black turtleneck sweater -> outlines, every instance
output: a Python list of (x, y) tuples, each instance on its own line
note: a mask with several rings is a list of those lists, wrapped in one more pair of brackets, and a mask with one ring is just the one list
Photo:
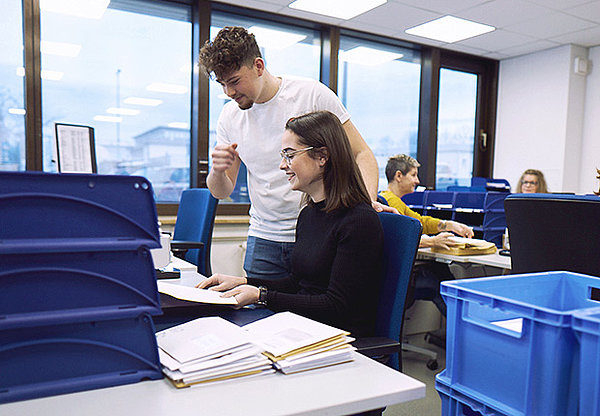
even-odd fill
[(289, 311), (349, 331), (355, 336), (373, 336), (380, 283), (382, 275), (383, 247), (383, 232), (378, 216), (370, 205), (363, 203), (348, 209), (339, 209), (330, 213), (322, 211), (325, 201), (307, 206), (300, 213), (296, 228), (296, 241), (292, 255), (292, 274), (285, 279), (271, 280), (248, 278), (248, 283), (257, 286), (262, 285), (268, 287), (267, 300), (267, 307), (274, 311)]

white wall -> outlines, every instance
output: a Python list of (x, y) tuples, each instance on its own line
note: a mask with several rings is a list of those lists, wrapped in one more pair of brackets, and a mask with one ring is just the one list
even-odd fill
[(581, 148), (580, 184), (579, 193), (590, 193), (593, 191), (598, 191), (598, 181), (596, 178), (596, 168), (600, 168), (600, 47), (594, 47), (589, 50), (589, 57), (591, 64), (591, 69), (587, 79), (587, 90), (585, 102), (583, 136)]
[(582, 171), (580, 167), (583, 157), (584, 134), (586, 99), (587, 76), (575, 74), (573, 70), (575, 57), (588, 57), (588, 49), (568, 44), (561, 47), (501, 61), (499, 75), (498, 110), (494, 164), (494, 177), (505, 178), (509, 180), (514, 189), (521, 174), (525, 169), (531, 168), (538, 169), (544, 172), (551, 191), (582, 192)]

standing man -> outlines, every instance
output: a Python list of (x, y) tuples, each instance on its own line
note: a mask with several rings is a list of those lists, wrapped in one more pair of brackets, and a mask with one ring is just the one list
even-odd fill
[[(248, 169), (248, 182), (251, 205), (249, 234), (244, 268), (248, 276), (263, 278), (281, 278), (290, 275), (290, 257), (295, 237), (295, 226), (300, 207), (300, 195), (292, 191), (287, 183), (288, 178), (279, 171), (281, 140), (286, 122), (291, 118), (318, 110), (328, 110), (339, 118), (350, 140), (353, 152), (372, 199), (376, 199), (378, 176), (377, 163), (373, 153), (350, 120), (350, 116), (337, 96), (326, 86), (314, 80), (298, 79), (285, 76), (277, 77), (268, 72), (254, 36), (241, 27), (225, 27), (218, 33), (213, 42), (207, 41), (200, 51), (200, 63), (208, 76), (214, 74), (215, 80), (221, 84), (226, 95), (232, 99), (223, 109), (217, 124), (217, 144), (212, 154), (212, 168), (207, 178), (208, 188), (215, 197), (221, 199), (230, 195), (235, 186), (240, 164), (242, 160)], [(375, 209), (382, 211), (381, 205), (376, 203)], [(294, 152), (287, 152), (292, 160)]]

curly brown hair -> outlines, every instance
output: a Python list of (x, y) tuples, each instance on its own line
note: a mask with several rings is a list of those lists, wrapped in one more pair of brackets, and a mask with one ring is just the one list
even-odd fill
[(212, 72), (218, 78), (225, 76), (230, 73), (238, 70), (243, 66), (251, 66), (257, 57), (262, 58), (261, 54), (254, 35), (250, 33), (243, 27), (237, 27), (227, 26), (220, 30), (212, 42), (209, 39), (200, 50), (199, 59), (199, 63), (204, 70), (206, 75), (210, 77)]

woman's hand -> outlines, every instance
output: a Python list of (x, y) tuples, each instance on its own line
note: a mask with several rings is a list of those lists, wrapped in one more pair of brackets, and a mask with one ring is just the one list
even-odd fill
[(260, 293), (260, 291), (257, 287), (245, 284), (243, 284), (225, 292), (220, 296), (225, 297), (235, 297), (238, 303), (233, 308), (238, 309), (244, 306), (258, 302)]
[(455, 221), (449, 220), (445, 222), (445, 226), (444, 230), (453, 232), (461, 237), (472, 238), (474, 235), (473, 228), (466, 225)]
[(433, 236), (429, 236), (431, 247), (435, 247), (439, 248), (448, 249), (453, 246), (459, 244), (451, 239), (454, 235), (449, 232), (443, 232)]
[(195, 286), (201, 289), (209, 288), (216, 291), (224, 291), (229, 290), (241, 285), (245, 285), (247, 283), (247, 279), (243, 277), (232, 276), (220, 274), (215, 274)]

